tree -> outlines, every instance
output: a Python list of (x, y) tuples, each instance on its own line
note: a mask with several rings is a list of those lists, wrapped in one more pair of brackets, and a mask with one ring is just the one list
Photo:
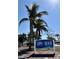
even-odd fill
[(23, 47), (23, 43), (26, 39), (26, 34), (22, 33), (24, 34), (19, 34), (18, 36), (18, 40), (19, 46), (22, 45)]
[(56, 41), (55, 37), (51, 34), (47, 34), (47, 38), (50, 40), (54, 40), (56, 43)]
[(29, 49), (31, 49), (31, 41), (33, 33), (34, 22), (37, 18), (42, 16), (43, 15), (47, 15), (48, 13), (46, 11), (38, 12), (37, 11), (39, 7), (38, 5), (34, 3), (34, 5), (33, 3), (30, 7), (26, 5), (25, 6), (27, 10), (28, 14), (28, 18), (26, 18), (20, 19), (22, 20), (18, 23), (20, 24), (25, 21), (30, 21), (30, 32), (29, 36), (31, 36), (29, 38), (30, 42)]
[(60, 35), (59, 34), (55, 34), (55, 35), (58, 39), (59, 41), (60, 39)]
[(36, 35), (37, 39), (40, 39), (41, 35), (42, 30), (43, 31), (48, 32), (47, 26), (48, 27), (46, 22), (42, 19), (38, 19), (35, 21), (35, 25), (34, 25), (36, 29)]

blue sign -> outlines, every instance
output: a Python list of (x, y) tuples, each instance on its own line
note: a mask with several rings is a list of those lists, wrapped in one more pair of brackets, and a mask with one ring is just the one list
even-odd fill
[(53, 46), (53, 40), (37, 40), (36, 43), (36, 48), (53, 48), (54, 44)]

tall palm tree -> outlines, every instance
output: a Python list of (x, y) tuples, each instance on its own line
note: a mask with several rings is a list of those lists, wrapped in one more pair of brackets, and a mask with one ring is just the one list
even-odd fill
[[(30, 38), (29, 36), (30, 44), (31, 44), (31, 40), (32, 38), (33, 32), (34, 22), (37, 17), (41, 17), (43, 15), (47, 15), (48, 13), (46, 11), (38, 12), (37, 11), (39, 7), (38, 5), (34, 3), (34, 5), (33, 3), (30, 7), (26, 5), (25, 6), (27, 10), (28, 14), (28, 18), (26, 18), (20, 19), (22, 20), (18, 23), (20, 24), (25, 21), (28, 21), (29, 19), (30, 23), (30, 36), (29, 34)], [(31, 49), (31, 45), (30, 45), (29, 44), (29, 49)]]
[(41, 35), (42, 30), (43, 31), (47, 32), (48, 31), (47, 27), (48, 27), (46, 22), (42, 19), (38, 18), (40, 19), (38, 19), (35, 21), (35, 25), (34, 25), (36, 29), (37, 40), (38, 39), (40, 39)]

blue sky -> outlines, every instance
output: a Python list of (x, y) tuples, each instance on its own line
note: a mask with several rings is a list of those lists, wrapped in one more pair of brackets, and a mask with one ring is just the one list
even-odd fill
[[(25, 6), (26, 5), (30, 6), (30, 4), (35, 3), (37, 3), (39, 6), (39, 10), (37, 11), (44, 11), (44, 10), (48, 12), (48, 15), (46, 16), (41, 17), (46, 21), (49, 27), (49, 29), (48, 27), (49, 32), (54, 33), (52, 34), (60, 33), (60, 1), (58, 0), (18, 0), (18, 23), (22, 18), (27, 17), (28, 17), (28, 14), (26, 9)], [(28, 21), (23, 23), (19, 26), (18, 27), (18, 33), (27, 33), (28, 35), (29, 29), (29, 22)], [(44, 37), (44, 36), (43, 35), (43, 37)]]

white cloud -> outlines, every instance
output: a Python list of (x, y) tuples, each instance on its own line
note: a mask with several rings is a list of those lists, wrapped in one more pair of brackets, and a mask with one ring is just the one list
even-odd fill
[(50, 3), (55, 4), (55, 5), (59, 3), (59, 0), (49, 0)]
[(58, 4), (59, 6), (60, 0), (47, 0), (50, 4), (52, 7), (56, 7)]

